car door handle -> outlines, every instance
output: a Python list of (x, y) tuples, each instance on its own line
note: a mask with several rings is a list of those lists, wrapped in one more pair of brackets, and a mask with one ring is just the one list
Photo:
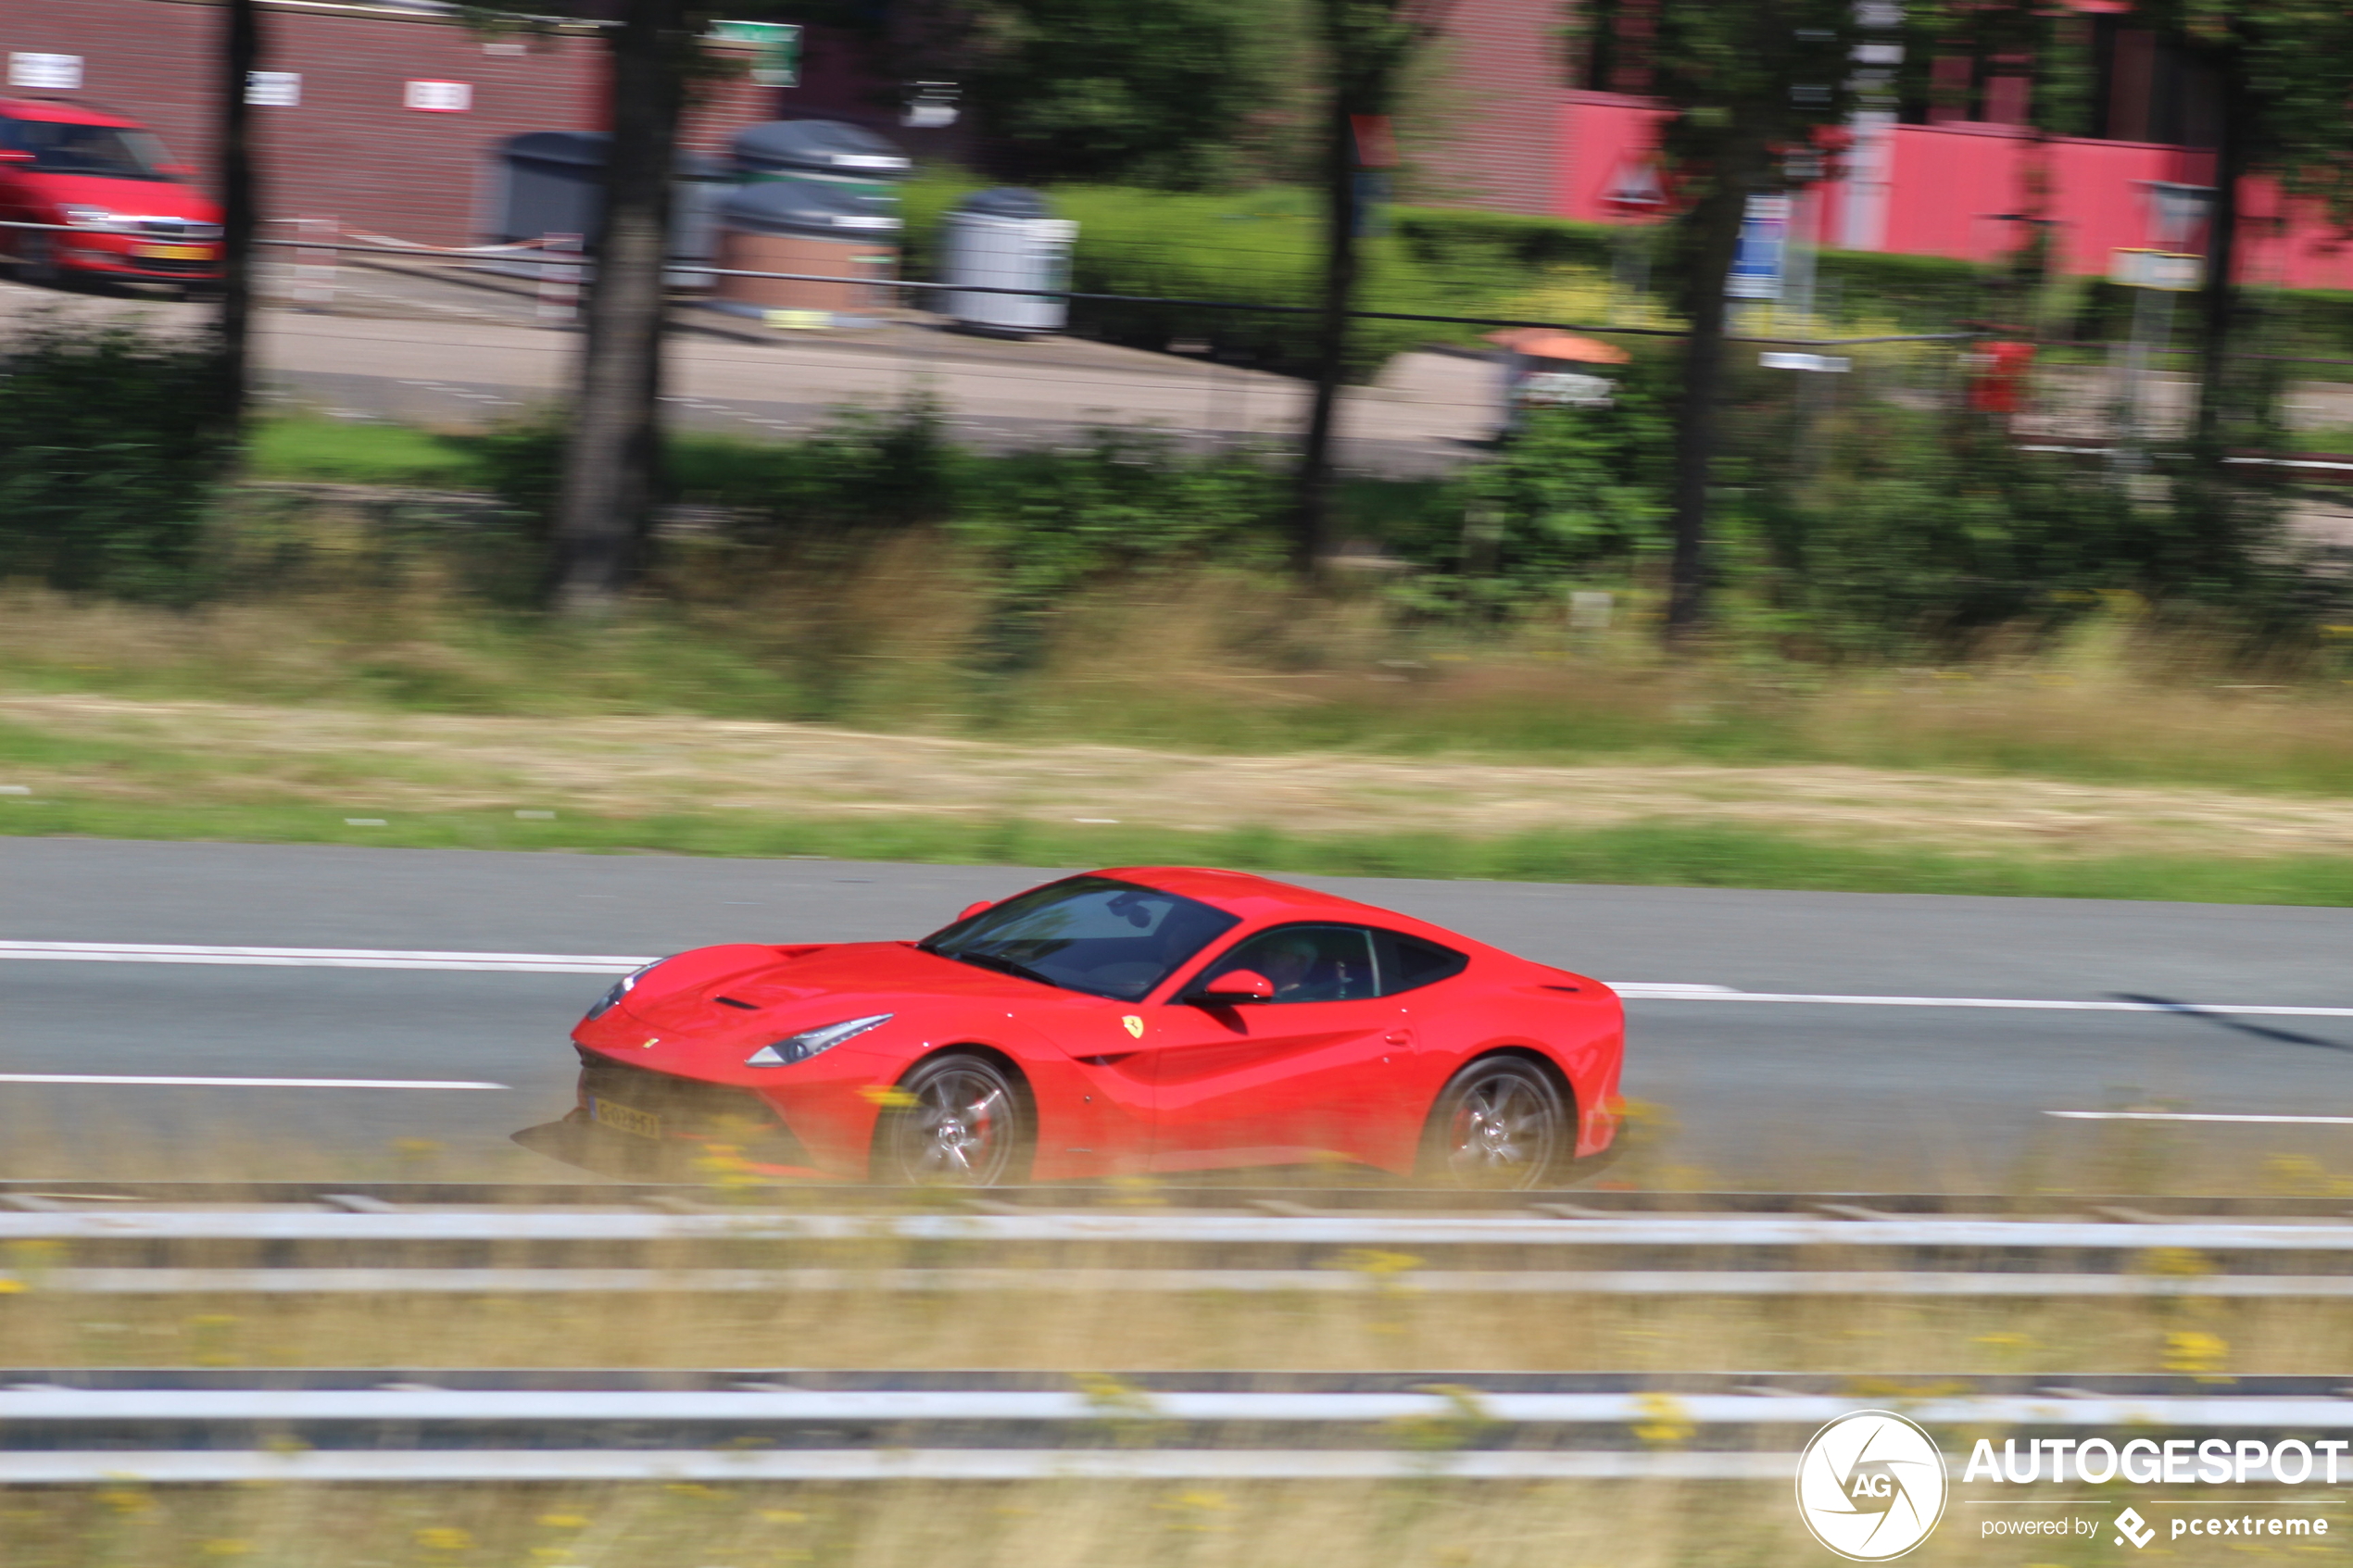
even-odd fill
[(1413, 1036), (1411, 1029), (1397, 1029), (1390, 1032), (1384, 1035), (1384, 1043), (1392, 1046), (1406, 1046), (1412, 1042)]

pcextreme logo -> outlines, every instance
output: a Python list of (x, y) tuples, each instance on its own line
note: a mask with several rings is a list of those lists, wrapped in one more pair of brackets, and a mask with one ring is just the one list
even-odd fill
[(1810, 1532), (1826, 1549), (1849, 1561), (1875, 1562), (1901, 1557), (1928, 1537), (1942, 1517), (1948, 1495), (1944, 1458), (1925, 1430), (1901, 1415), (1882, 1411), (1861, 1411), (1828, 1423), (1809, 1441), (1797, 1466), (1796, 1498), (1800, 1514)]

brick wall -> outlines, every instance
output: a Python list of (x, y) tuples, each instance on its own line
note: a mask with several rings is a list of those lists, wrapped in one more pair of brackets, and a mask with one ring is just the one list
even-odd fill
[[(255, 107), (265, 213), (275, 217), (333, 216), (351, 227), (434, 245), (472, 241), (484, 172), (497, 144), (523, 131), (601, 128), (605, 69), (599, 40), (580, 34), (493, 44), (448, 21), (375, 11), (271, 6), (262, 14), (267, 69), (299, 72), (301, 102), (295, 107)], [(212, 5), (183, 0), (18, 0), (0, 6), (0, 51), (75, 54), (84, 61), (83, 88), (68, 95), (122, 110), (154, 127), (174, 152), (210, 177), (212, 104), (220, 11)], [(711, 151), (743, 125), (783, 114), (779, 92), (737, 81), (713, 88), (688, 124), (689, 144)], [(420, 78), (470, 82), (473, 107), (464, 113), (431, 113), (402, 107), (404, 82)]]
[(1526, 214), (1549, 214), (1554, 202), (1565, 70), (1560, 31), (1567, 19), (1567, 0), (1455, 0), (1447, 16), (1438, 82), (1426, 94), (1424, 142), (1410, 152), (1418, 170), (1416, 198), (1438, 205), (1474, 207)]

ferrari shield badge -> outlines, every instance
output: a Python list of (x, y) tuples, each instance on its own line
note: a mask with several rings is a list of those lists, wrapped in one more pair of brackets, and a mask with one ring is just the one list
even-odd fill
[(1144, 1022), (1139, 1016), (1126, 1015), (1122, 1018), (1123, 1024), (1131, 1036), (1140, 1038), (1144, 1031)]

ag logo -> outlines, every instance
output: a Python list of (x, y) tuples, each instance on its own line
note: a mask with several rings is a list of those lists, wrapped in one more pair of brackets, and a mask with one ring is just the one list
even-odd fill
[(1833, 1421), (1816, 1433), (1800, 1459), (1795, 1491), (1801, 1516), (1815, 1538), (1835, 1554), (1855, 1562), (1881, 1562), (1904, 1555), (1926, 1538), (1938, 1524), (1946, 1502), (1947, 1486), (1944, 1459), (1926, 1432), (1906, 1418), (1888, 1411), (1864, 1411)]

